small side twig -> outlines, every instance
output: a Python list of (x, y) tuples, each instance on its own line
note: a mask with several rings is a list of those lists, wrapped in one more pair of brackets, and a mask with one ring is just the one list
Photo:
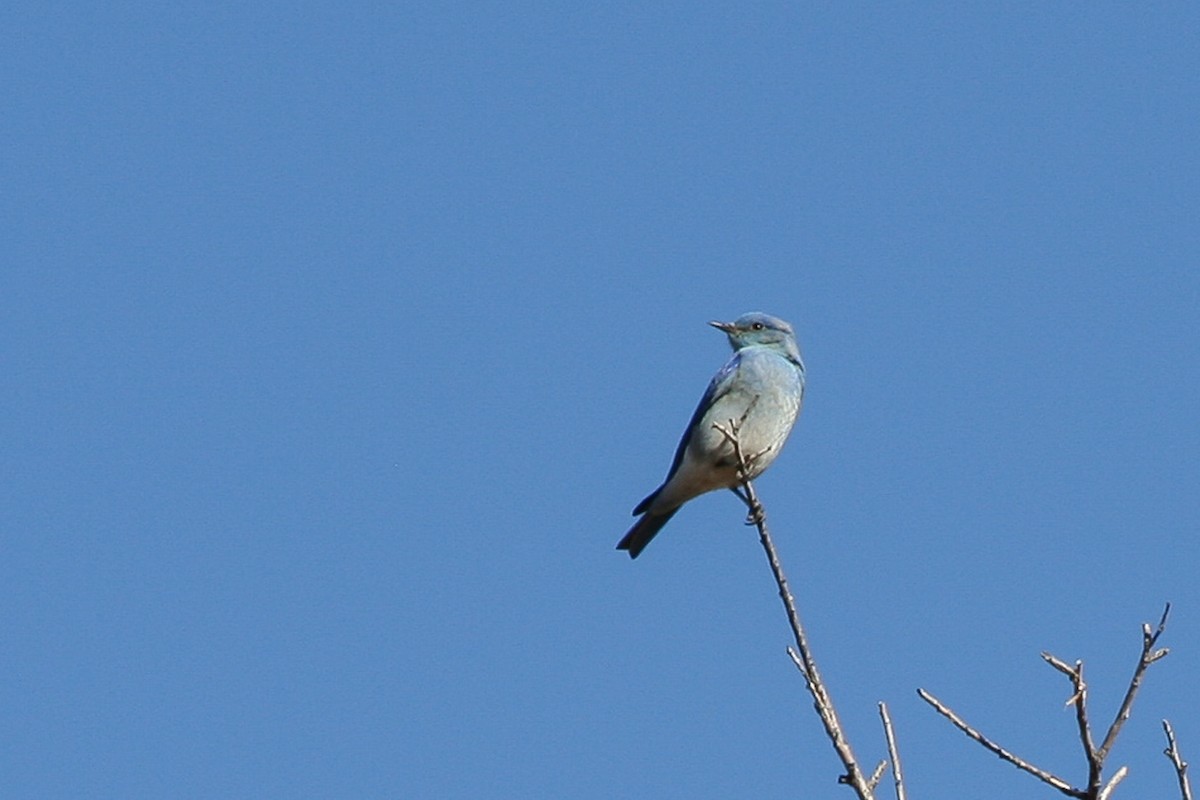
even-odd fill
[(966, 735), (1008, 763), (1032, 775), (1070, 797), (1086, 800), (1086, 793), (1073, 787), (1063, 779), (1022, 759), (986, 737), (967, 723), (953, 711), (924, 689), (918, 689), (919, 696)]
[(749, 457), (743, 452), (738, 435), (742, 420), (728, 420), (727, 426), (716, 424), (712, 425), (731, 445), (738, 466), (737, 479), (741, 491), (733, 491), (746, 504), (748, 511), (748, 523), (756, 526), (789, 621), (796, 647), (787, 649), (789, 655), (804, 679), (826, 733), (846, 771), (837, 781), (851, 787), (861, 800), (874, 800), (872, 782), (863, 772), (847, 739), (809, 646), (806, 633), (800, 619), (796, 604), (767, 526), (765, 511), (758, 498), (749, 475), (750, 464), (763, 454), (754, 454)]
[(1182, 759), (1178, 749), (1174, 731), (1169, 720), (1164, 719), (1162, 723), (1169, 746), (1163, 752), (1174, 766), (1180, 788), (1182, 800), (1192, 800), (1192, 795), (1189, 778), (1187, 774), (1188, 766), (1187, 762)]
[(888, 767), (888, 761), (885, 759), (879, 762), (872, 773), (867, 782), (868, 787), (873, 793)]
[(878, 706), (887, 744), (888, 751), (892, 766), (895, 790), (896, 800), (907, 800), (906, 791), (904, 785), (902, 767), (898, 750), (896, 744), (892, 723), (886, 703), (880, 702)]
[(1095, 796), (1099, 800), (1108, 800), (1116, 786), (1125, 778), (1128, 773), (1128, 766), (1122, 766)]

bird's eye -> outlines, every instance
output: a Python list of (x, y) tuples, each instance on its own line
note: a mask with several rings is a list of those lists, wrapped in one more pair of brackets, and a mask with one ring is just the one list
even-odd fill
[(760, 322), (756, 322), (752, 324), (752, 330), (759, 331), (764, 329), (764, 324)]

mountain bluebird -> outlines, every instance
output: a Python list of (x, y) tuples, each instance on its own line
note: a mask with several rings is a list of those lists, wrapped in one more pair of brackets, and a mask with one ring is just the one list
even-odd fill
[(713, 377), (681, 438), (665, 482), (637, 505), (632, 514), (641, 516), (617, 545), (635, 559), (685, 502), (701, 494), (721, 488), (734, 488), (738, 485), (736, 457), (730, 440), (713, 425), (728, 429), (731, 421), (736, 426), (740, 447), (748, 465), (748, 479), (757, 477), (777, 458), (801, 409), (806, 371), (791, 327), (786, 321), (760, 312), (751, 312), (730, 323), (710, 322), (727, 335), (735, 354)]

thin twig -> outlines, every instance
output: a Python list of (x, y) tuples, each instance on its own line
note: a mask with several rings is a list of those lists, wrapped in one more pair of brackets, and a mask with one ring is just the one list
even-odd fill
[(889, 756), (892, 763), (896, 800), (907, 800), (900, 757), (896, 744), (892, 723), (886, 703), (880, 702), (878, 707), (885, 734)]
[(1088, 794), (1073, 787), (1063, 779), (1024, 760), (995, 743), (973, 728), (935, 697), (923, 689), (918, 689), (919, 696), (970, 738), (980, 744), (1003, 760), (1034, 776), (1063, 793), (1079, 800), (1087, 800)]
[(802, 658), (793, 647), (789, 646), (786, 649), (788, 654), (796, 667), (805, 679), (807, 682), (808, 678), (804, 662)]
[(1088, 795), (1094, 797), (1100, 790), (1103, 762), (1095, 747), (1087, 714), (1088, 687), (1083, 675), (1083, 662), (1078, 660), (1071, 666), (1047, 652), (1042, 652), (1042, 657), (1052, 666), (1069, 677), (1072, 682), (1073, 694), (1066, 704), (1075, 706), (1076, 718), (1080, 739), (1088, 765)]
[(874, 800), (872, 791), (847, 739), (812, 654), (796, 605), (766, 523), (765, 511), (748, 476), (749, 463), (741, 448), (738, 432), (742, 420), (729, 420), (727, 428), (719, 424), (712, 425), (731, 443), (738, 466), (737, 479), (743, 493), (735, 492), (745, 503), (749, 512), (748, 521), (755, 525), (779, 590), (779, 594), (786, 611), (797, 649), (789, 649), (789, 654), (803, 677), (826, 732), (846, 770), (838, 782), (850, 785), (861, 800)]
[(873, 792), (878, 785), (888, 767), (888, 761), (886, 759), (879, 761), (867, 782), (869, 790)]
[(1129, 718), (1134, 699), (1139, 689), (1145, 672), (1150, 665), (1166, 656), (1170, 652), (1166, 648), (1155, 650), (1155, 645), (1164, 631), (1171, 607), (1169, 601), (1165, 606), (1156, 630), (1152, 631), (1148, 622), (1143, 624), (1143, 645), (1140, 657), (1120, 708), (1104, 739), (1097, 752), (1097, 757), (1102, 763), (1114, 745), (1121, 728)]
[(1168, 741), (1168, 746), (1164, 753), (1172, 763), (1175, 769), (1180, 788), (1182, 800), (1192, 800), (1192, 794), (1189, 779), (1187, 775), (1188, 763), (1182, 759), (1178, 749), (1174, 731), (1169, 720), (1164, 719), (1162, 724)]
[(1125, 778), (1128, 773), (1128, 766), (1122, 766), (1096, 795), (1097, 800), (1108, 800), (1116, 786)]

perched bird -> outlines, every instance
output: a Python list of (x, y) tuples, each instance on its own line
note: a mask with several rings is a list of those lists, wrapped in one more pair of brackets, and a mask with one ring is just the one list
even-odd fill
[(616, 546), (635, 559), (685, 502), (708, 491), (737, 487), (737, 461), (731, 441), (715, 425), (728, 429), (732, 419), (744, 458), (748, 463), (748, 479), (758, 477), (777, 457), (799, 413), (804, 393), (805, 369), (791, 326), (784, 320), (759, 312), (750, 312), (731, 322), (709, 322), (727, 335), (735, 354), (713, 377), (681, 438), (665, 482), (636, 506), (632, 514), (641, 516)]

